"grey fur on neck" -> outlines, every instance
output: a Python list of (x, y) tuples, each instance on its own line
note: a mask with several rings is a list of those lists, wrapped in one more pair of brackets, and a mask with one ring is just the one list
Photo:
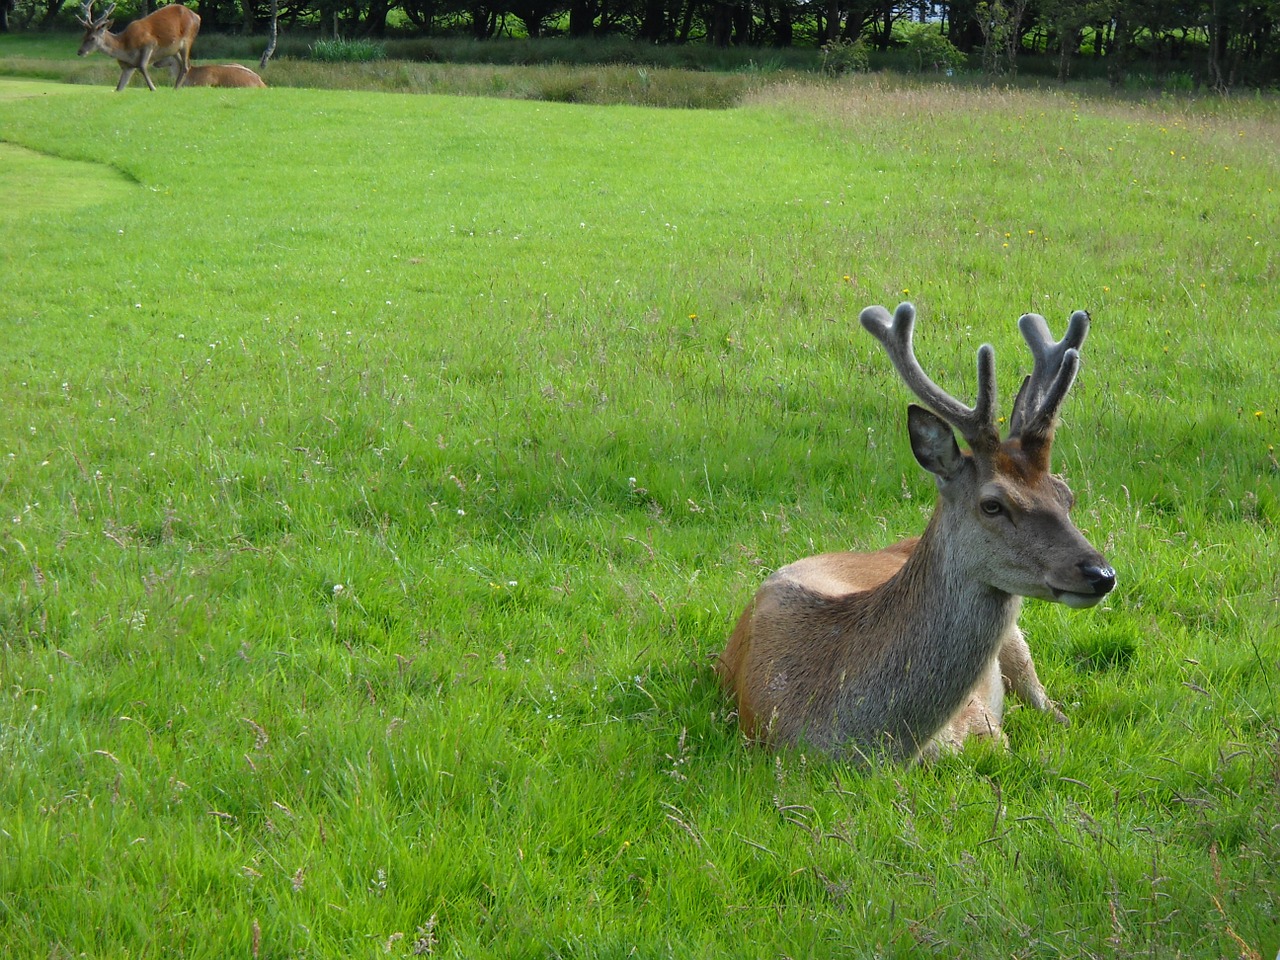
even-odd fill
[[(845, 671), (839, 663), (817, 664), (809, 679), (815, 708), (826, 701), (806, 727), (780, 715), (770, 724), (774, 735), (866, 761), (912, 759), (962, 705), (1018, 615), (1022, 599), (975, 581), (960, 560), (946, 556), (952, 552), (941, 507), (903, 568), (876, 591), (824, 599), (796, 584), (807, 602), (825, 607), (845, 635), (855, 642), (842, 647), (835, 659), (864, 660), (861, 669)], [(895, 629), (873, 650), (857, 650), (856, 643), (864, 634), (855, 627), (858, 622), (892, 623)], [(835, 679), (829, 689), (823, 689), (822, 675)]]

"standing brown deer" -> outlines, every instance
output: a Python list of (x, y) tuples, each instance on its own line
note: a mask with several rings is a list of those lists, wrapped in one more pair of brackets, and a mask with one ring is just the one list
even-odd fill
[(122, 72), (116, 91), (124, 91), (135, 71), (139, 69), (150, 91), (156, 89), (148, 71), (148, 64), (172, 56), (179, 64), (179, 82), (189, 67), (190, 51), (199, 30), (201, 19), (195, 12), (177, 3), (162, 7), (146, 17), (131, 23), (117, 35), (109, 32), (114, 4), (95, 20), (92, 11), (93, 2), (89, 0), (77, 20), (86, 30), (77, 55), (84, 56), (98, 50), (118, 60)]
[(169, 67), (174, 75), (175, 87), (220, 87), (243, 88), (263, 88), (267, 86), (260, 76), (252, 70), (239, 64), (211, 65), (190, 65), (184, 76), (180, 75), (181, 68), (177, 58), (167, 58), (157, 64)]
[[(915, 308), (903, 302), (891, 318), (882, 306), (867, 307), (860, 323), (882, 343), (903, 381), (927, 407), (908, 405), (908, 428), (914, 456), (936, 479), (939, 501), (923, 535), (872, 553), (832, 553), (806, 558), (779, 569), (764, 582), (742, 615), (716, 668), (725, 687), (736, 699), (740, 726), (747, 735), (777, 744), (809, 744), (833, 754), (862, 759), (909, 761), (961, 743), (970, 733), (1000, 738), (1005, 684), (1039, 709), (1056, 713), (1037, 677), (1028, 647), (1016, 624), (1022, 597), (1035, 597), (1081, 608), (1097, 604), (1116, 584), (1115, 572), (1068, 518), (1074, 498), (1064, 481), (1048, 472), (1058, 410), (1077, 372), (1090, 317), (1082, 310), (1073, 314), (1062, 342), (1053, 342), (1043, 317), (1027, 313), (1018, 322), (1035, 362), (1015, 401), (1008, 437), (1002, 441), (995, 423), (994, 350), (987, 344), (978, 350), (978, 398), (972, 409), (945, 392), (924, 373), (912, 350)], [(953, 428), (966, 440), (971, 452), (960, 451)]]

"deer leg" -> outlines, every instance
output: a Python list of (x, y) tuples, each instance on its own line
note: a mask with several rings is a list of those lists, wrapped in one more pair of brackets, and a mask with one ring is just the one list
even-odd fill
[(176, 61), (178, 65), (177, 73), (174, 84), (175, 88), (182, 86), (188, 73), (190, 68), (189, 55), (189, 48), (185, 47), (180, 48), (176, 56)]
[(115, 92), (122, 92), (127, 86), (134, 72), (135, 68), (127, 64), (121, 63), (121, 76)]
[(1004, 685), (998, 659), (993, 657), (985, 672), (971, 692), (969, 700), (951, 723), (960, 723), (962, 740), (970, 736), (978, 738), (989, 738), (1002, 744), (1008, 743), (1002, 731), (1004, 707)]
[(922, 749), (920, 756), (922, 760), (932, 760), (944, 753), (958, 752), (969, 737), (993, 739), (1003, 745), (1007, 740), (1001, 728), (1003, 717), (1005, 692), (1012, 693), (1035, 709), (1048, 714), (1064, 726), (1070, 722), (1048, 695), (1039, 679), (1026, 639), (1016, 624), (1005, 637), (998, 653), (972, 691), (966, 703)]
[(1028, 644), (1019, 628), (1015, 625), (1003, 641), (998, 658), (999, 668), (1003, 678), (1004, 687), (1037, 710), (1051, 715), (1060, 723), (1069, 725), (1069, 720), (1048, 696), (1038, 677)]
[(138, 67), (149, 89), (154, 92), (156, 88), (149, 74), (147, 67), (154, 49), (150, 47), (146, 47), (142, 49), (139, 60)]
[(174, 83), (173, 85), (175, 89), (185, 85), (188, 72), (182, 68), (182, 58), (178, 53), (152, 62), (152, 66), (158, 68), (172, 69), (174, 74)]
[(999, 657), (993, 657), (971, 692), (966, 703), (930, 740), (921, 750), (921, 760), (932, 760), (944, 753), (958, 752), (969, 737), (988, 738), (1003, 746), (1008, 742), (1001, 728), (1005, 689)]

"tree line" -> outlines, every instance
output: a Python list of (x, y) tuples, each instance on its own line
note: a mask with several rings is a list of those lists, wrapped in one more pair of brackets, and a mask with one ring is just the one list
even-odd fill
[[(203, 19), (202, 31), (258, 33), (278, 11), (280, 29), (320, 28), (349, 37), (464, 35), (483, 40), (505, 35), (536, 38), (554, 35), (578, 38), (619, 36), (655, 44), (707, 43), (718, 46), (782, 47), (857, 43), (881, 52), (900, 42), (904, 24), (927, 25), (962, 54), (979, 57), (988, 73), (1014, 69), (1019, 52), (1053, 56), (1064, 80), (1073, 61), (1085, 55), (1103, 60), (1114, 80), (1137, 61), (1153, 62), (1157, 68), (1182, 65), (1208, 85), (1223, 89), (1242, 84), (1267, 85), (1280, 81), (1280, 0), (915, 0), (903, 3), (884, 0), (188, 0)], [(0, 28), (49, 28), (68, 22), (81, 0), (0, 0)], [(148, 13), (155, 0), (120, 0), (117, 18)]]

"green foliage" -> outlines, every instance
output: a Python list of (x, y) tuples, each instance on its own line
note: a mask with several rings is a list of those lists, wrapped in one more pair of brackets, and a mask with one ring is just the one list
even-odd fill
[(976, 5), (973, 16), (983, 38), (981, 54), (984, 73), (990, 78), (1016, 74), (1018, 56), (1021, 50), (1024, 22), (1028, 12), (1029, 0), (982, 0)]
[(902, 42), (913, 58), (916, 70), (948, 73), (965, 66), (968, 58), (933, 24), (912, 24), (906, 25), (902, 32)]
[(838, 39), (827, 42), (821, 49), (821, 68), (823, 73), (832, 76), (838, 76), (849, 73), (865, 73), (870, 67), (869, 48), (862, 37), (852, 41)]
[(351, 39), (340, 38), (326, 39), (315, 40), (309, 47), (309, 55), (311, 59), (321, 62), (332, 63), (364, 63), (386, 59), (386, 48), (384, 43), (365, 38)]
[[(0, 427), (0, 955), (17, 957), (686, 956), (1274, 956), (1278, 883), (1277, 431), (1277, 106), (1270, 99), (1117, 100), (857, 77), (751, 88), (746, 108), (699, 112), (289, 89), (144, 91), (0, 81), (0, 128), (20, 159), (0, 172), (0, 247), (7, 250)], [(871, 548), (922, 529), (933, 494), (904, 437), (905, 390), (855, 317), (862, 306), (915, 299), (918, 350), (943, 386), (965, 395), (978, 342), (993, 342), (1004, 412), (1029, 361), (1014, 318), (1034, 308), (1058, 330), (1074, 307), (1091, 309), (1095, 325), (1056, 440), (1055, 464), (1078, 493), (1077, 521), (1120, 570), (1116, 594), (1088, 612), (1028, 602), (1022, 619), (1047, 687), (1072, 720), (1066, 728), (1026, 708), (1010, 712), (1008, 751), (977, 748), (929, 767), (860, 771), (815, 754), (770, 752), (742, 743), (709, 664), (768, 570), (819, 549)], [(465, 82), (523, 83), (524, 73), (476, 67)]]

